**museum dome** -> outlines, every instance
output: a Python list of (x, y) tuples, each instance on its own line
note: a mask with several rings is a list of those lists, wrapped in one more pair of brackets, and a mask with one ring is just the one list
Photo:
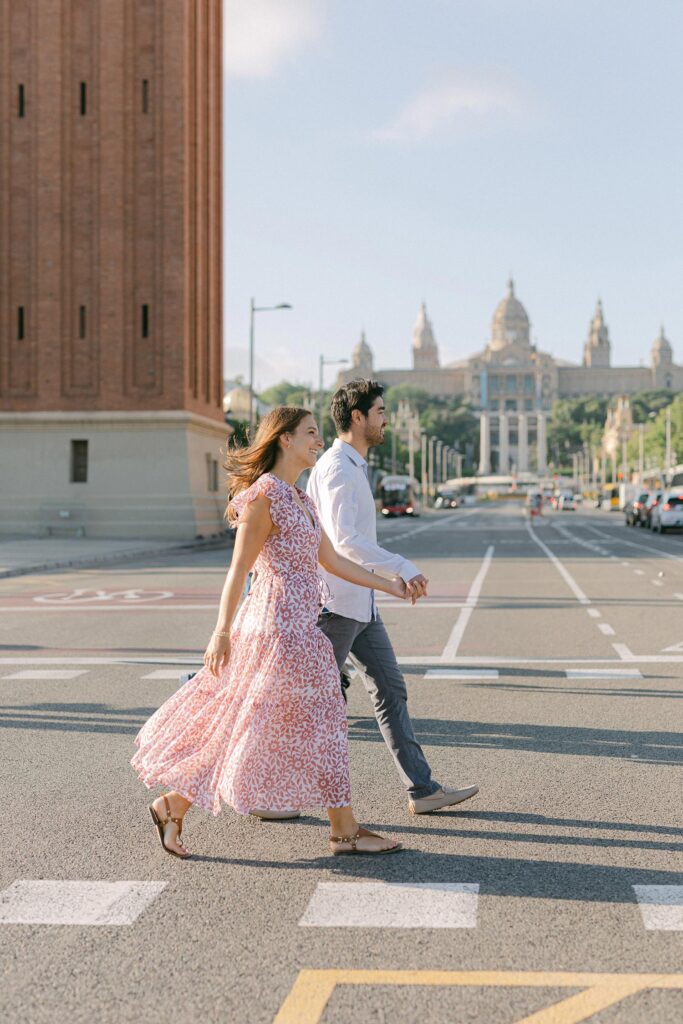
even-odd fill
[(352, 369), (362, 376), (371, 377), (373, 370), (373, 355), (372, 350), (366, 341), (364, 330), (359, 341), (352, 351)]
[(673, 364), (673, 350), (671, 344), (665, 335), (663, 325), (659, 334), (652, 345), (651, 354), (653, 366)]
[(514, 283), (511, 278), (508, 283), (508, 292), (504, 299), (497, 306), (492, 320), (491, 349), (500, 349), (511, 343), (521, 343), (529, 346), (530, 336), (530, 323), (528, 315), (524, 307), (514, 294)]

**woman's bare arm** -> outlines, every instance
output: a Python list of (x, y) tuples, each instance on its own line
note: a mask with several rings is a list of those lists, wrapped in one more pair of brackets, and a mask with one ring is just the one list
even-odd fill
[(318, 560), (321, 566), (328, 572), (354, 584), (382, 591), (389, 594), (406, 598), (410, 596), (404, 582), (398, 578), (389, 580), (377, 574), (370, 572), (354, 562), (337, 553), (327, 535), (323, 530), (319, 549)]
[(222, 592), (216, 628), (219, 633), (229, 631), (243, 592), (247, 575), (253, 566), (264, 545), (267, 538), (274, 528), (270, 513), (270, 502), (265, 496), (260, 495), (246, 506), (239, 519), (232, 559)]

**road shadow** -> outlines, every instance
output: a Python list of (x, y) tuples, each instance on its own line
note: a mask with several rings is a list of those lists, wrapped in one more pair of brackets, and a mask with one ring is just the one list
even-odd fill
[(586, 903), (635, 904), (634, 885), (683, 885), (683, 872), (572, 862), (565, 859), (548, 860), (460, 855), (456, 853), (432, 853), (411, 849), (405, 850), (387, 857), (358, 856), (354, 857), (340, 857), (322, 856), (309, 859), (273, 860), (194, 854), (183, 869), (192, 870), (192, 864), (203, 865), (209, 863), (247, 869), (276, 868), (293, 871), (325, 872), (327, 876), (354, 881), (361, 879), (399, 883), (478, 883), (480, 895), (532, 899), (556, 900)]
[[(679, 732), (617, 730), (571, 726), (556, 726), (520, 723), (468, 721), (412, 717), (416, 737), (422, 744), (463, 749), (472, 748), (560, 754), (574, 756), (615, 758), (655, 764), (683, 765), (683, 734)], [(384, 742), (374, 718), (349, 716), (349, 739), (373, 742)]]

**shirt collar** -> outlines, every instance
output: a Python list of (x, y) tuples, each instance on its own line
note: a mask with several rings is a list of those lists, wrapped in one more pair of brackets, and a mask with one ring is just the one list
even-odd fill
[(356, 466), (363, 467), (367, 467), (367, 462), (357, 451), (353, 446), (339, 438), (336, 438), (333, 443), (333, 447), (336, 448), (348, 456)]

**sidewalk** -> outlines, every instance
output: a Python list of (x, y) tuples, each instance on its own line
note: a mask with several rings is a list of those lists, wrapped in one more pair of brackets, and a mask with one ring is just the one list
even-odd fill
[(138, 557), (151, 556), (195, 548), (230, 547), (233, 541), (232, 534), (224, 534), (219, 536), (193, 541), (155, 541), (151, 540), (48, 537), (44, 538), (4, 538), (0, 540), (0, 579), (38, 572), (69, 568), (94, 566), (128, 560)]

